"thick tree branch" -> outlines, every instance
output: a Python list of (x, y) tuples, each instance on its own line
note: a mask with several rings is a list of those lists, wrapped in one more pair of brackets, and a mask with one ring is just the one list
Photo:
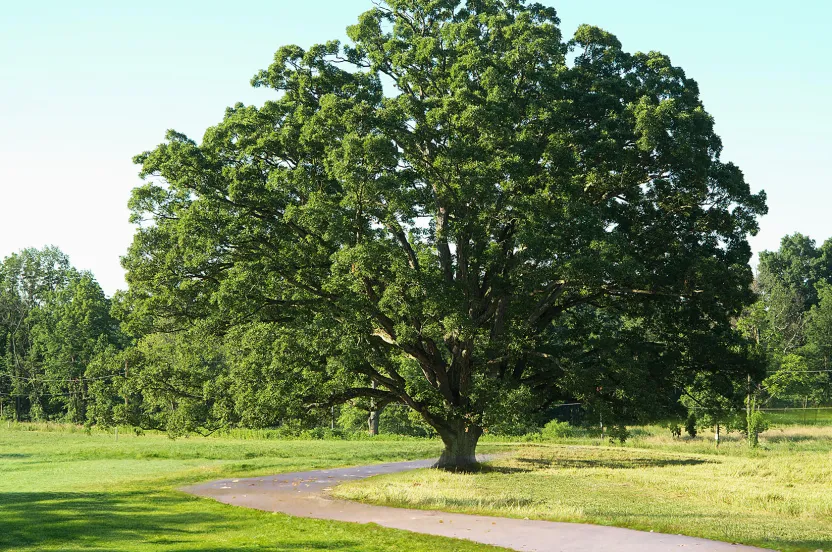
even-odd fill
[(408, 239), (400, 225), (397, 223), (386, 223), (386, 226), (398, 241), (408, 257), (408, 261), (411, 268), (418, 272), (421, 270), (418, 259)]

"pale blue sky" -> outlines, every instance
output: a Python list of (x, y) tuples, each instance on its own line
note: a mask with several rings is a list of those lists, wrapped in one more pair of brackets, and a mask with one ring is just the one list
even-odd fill
[[(270, 92), (250, 89), (248, 82), (255, 71), (268, 65), (277, 47), (291, 42), (303, 46), (344, 35), (344, 28), (372, 4), (367, 0), (268, 1), (146, 0), (130, 3), (99, 0), (0, 0), (0, 257), (27, 246), (58, 245), (78, 267), (92, 270), (108, 293), (125, 286), (119, 262), (132, 237), (126, 204), (131, 188), (138, 184), (132, 156), (160, 142), (167, 128), (175, 128), (199, 140), (205, 128), (219, 121), (226, 106), (236, 102), (261, 103)], [(745, 0), (701, 0), (694, 2), (643, 0), (545, 0), (560, 12), (564, 33), (570, 35), (580, 22), (598, 25), (616, 34), (629, 51), (660, 50), (699, 82), (705, 107), (713, 114), (725, 145), (723, 157), (740, 165), (753, 189), (766, 189), (771, 213), (761, 220), (761, 234), (752, 240), (755, 251), (776, 248), (782, 235), (800, 230), (821, 242), (832, 234), (830, 173), (827, 167), (832, 129), (832, 51), (828, 28), (832, 15), (832, 2), (809, 0), (789, 3)]]

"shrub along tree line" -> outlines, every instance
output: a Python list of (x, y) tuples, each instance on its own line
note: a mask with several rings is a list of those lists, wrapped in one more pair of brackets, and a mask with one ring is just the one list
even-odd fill
[[(767, 330), (751, 322), (769, 311), (756, 306), (747, 235), (757, 232), (757, 217), (766, 212), (764, 193), (752, 194), (739, 168), (720, 159), (721, 144), (694, 82), (659, 52), (627, 54), (613, 34), (582, 25), (571, 39), (562, 38), (555, 9), (518, 0), (389, 0), (364, 13), (348, 31), (350, 42), (280, 47), (270, 67), (254, 76), (252, 84), (275, 92), (262, 107), (236, 105), (198, 142), (171, 130), (165, 143), (136, 157), (146, 183), (134, 190), (130, 205), (137, 233), (124, 261), (129, 288), (112, 300), (109, 330), (100, 332), (83, 371), (87, 421), (192, 431), (244, 426), (355, 424), (351, 410), (395, 413), (402, 428), (438, 433), (446, 446), (439, 465), (459, 468), (474, 462), (476, 443), (484, 431), (518, 431), (541, 423), (555, 403), (578, 400), (596, 411), (623, 437), (625, 425), (681, 414), (680, 396), (714, 413), (734, 407), (766, 378)], [(791, 337), (798, 320), (778, 318), (771, 331), (802, 347), (808, 344)], [(795, 290), (760, 277), (761, 302)], [(822, 304), (814, 284), (800, 289), (805, 311)], [(0, 385), (26, 380), (13, 355)], [(48, 355), (34, 350), (32, 364), (44, 378)], [(16, 318), (6, 317), (4, 351), (23, 342), (7, 338)], [(46, 413), (70, 412), (65, 400)]]

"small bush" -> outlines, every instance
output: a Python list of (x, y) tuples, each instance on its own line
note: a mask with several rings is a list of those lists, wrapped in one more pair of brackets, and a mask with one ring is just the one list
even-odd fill
[(756, 409), (749, 417), (746, 423), (746, 433), (749, 443), (752, 448), (756, 448), (759, 443), (759, 434), (765, 431), (770, 427), (762, 412)]
[(617, 441), (623, 445), (630, 436), (630, 433), (624, 424), (614, 424), (609, 427), (609, 432), (608, 434), (610, 443), (613, 443)]
[(685, 431), (691, 438), (695, 438), (697, 434), (697, 421), (696, 417), (694, 413), (690, 413), (685, 423)]
[(540, 432), (543, 438), (549, 439), (553, 439), (573, 437), (575, 434), (574, 428), (567, 422), (563, 422), (556, 420), (552, 420), (545, 425)]

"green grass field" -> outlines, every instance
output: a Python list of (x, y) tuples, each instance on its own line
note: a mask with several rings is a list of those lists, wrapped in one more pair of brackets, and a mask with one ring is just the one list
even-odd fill
[[(261, 439), (253, 432), (248, 439), (195, 437), (171, 440), (161, 435), (121, 435), (116, 442), (112, 433), (94, 432), (88, 435), (76, 428), (23, 425), (9, 428), (0, 425), (0, 550), (150, 550), (175, 551), (204, 550), (335, 550), (342, 551), (497, 550), (485, 546), (368, 526), (301, 519), (232, 507), (187, 495), (175, 490), (184, 484), (220, 478), (429, 457), (439, 454), (440, 442), (425, 440), (314, 441)], [(783, 426), (764, 433), (761, 449), (750, 451), (737, 433), (727, 435), (717, 451), (709, 434), (693, 439), (672, 439), (668, 430), (656, 427), (636, 429), (626, 446), (609, 446), (598, 438), (570, 438), (558, 442), (509, 444), (517, 453), (497, 461), (480, 474), (456, 474), (427, 470), (380, 477), (336, 488), (337, 495), (382, 504), (531, 518), (595, 523), (698, 536), (792, 551), (832, 550), (832, 427)], [(491, 439), (481, 447), (481, 452), (507, 450)]]
[(693, 439), (672, 439), (665, 428), (640, 429), (626, 446), (602, 446), (598, 439), (570, 439), (561, 444), (543, 443), (524, 447), (516, 454), (492, 463), (483, 473), (459, 474), (427, 470), (378, 477), (337, 487), (335, 495), (379, 504), (538, 519), (602, 524), (689, 535), (792, 551), (832, 550), (832, 428), (786, 427), (764, 433), (761, 449), (750, 451), (737, 434), (730, 434), (716, 451), (710, 434)]
[(430, 457), (439, 454), (439, 443), (430, 441), (278, 441), (207, 438), (169, 439), (161, 435), (121, 436), (116, 442), (112, 434), (57, 431), (24, 431), (6, 428), (6, 423), (0, 425), (0, 550), (23, 551), (60, 550), (123, 551), (296, 551), (303, 550), (372, 551), (499, 550), (491, 547), (369, 526), (302, 519), (233, 507), (183, 494), (175, 488), (188, 483), (225, 477)]

